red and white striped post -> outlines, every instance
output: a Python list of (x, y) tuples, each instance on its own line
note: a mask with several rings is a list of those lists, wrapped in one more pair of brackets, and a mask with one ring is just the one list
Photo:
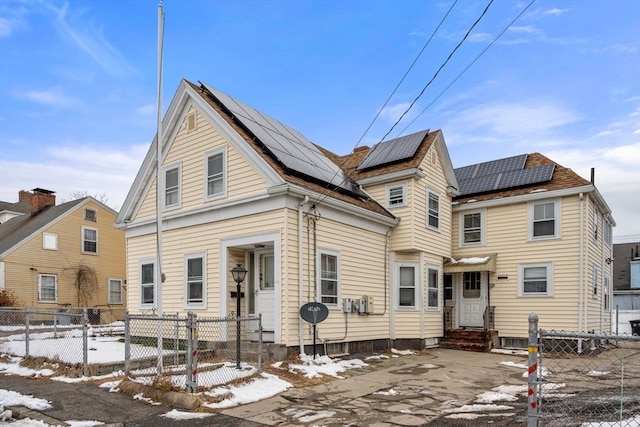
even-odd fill
[(539, 347), (538, 336), (538, 315), (535, 313), (531, 313), (528, 318), (529, 326), (528, 359), (528, 400), (527, 423), (527, 427), (536, 427), (538, 424), (538, 354)]

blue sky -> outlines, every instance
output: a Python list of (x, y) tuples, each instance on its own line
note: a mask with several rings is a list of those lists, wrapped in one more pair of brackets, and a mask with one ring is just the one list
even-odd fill
[[(640, 0), (534, 1), (496, 0), (389, 137), (428, 128), (442, 129), (455, 167), (530, 152), (540, 152), (588, 179), (594, 166), (596, 184), (615, 214), (615, 242), (640, 241)], [(309, 139), (339, 154), (347, 154), (358, 144), (373, 145), (379, 141), (429, 82), (488, 4), (488, 0), (431, 1), (393, 0), (344, 1), (244, 0), (232, 1), (164, 0), (165, 24), (163, 105), (166, 109), (181, 79), (203, 81), (302, 131)], [(158, 0), (52, 1), (0, 0), (0, 200), (16, 202), (18, 190), (41, 187), (57, 191), (58, 200), (68, 200), (75, 190), (106, 196), (109, 205), (119, 210), (155, 132)], [(384, 108), (386, 101), (414, 61), (414, 65)]]

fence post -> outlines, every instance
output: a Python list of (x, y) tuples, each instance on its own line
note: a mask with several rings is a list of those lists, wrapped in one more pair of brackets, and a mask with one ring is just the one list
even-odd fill
[(192, 331), (193, 335), (192, 340), (192, 375), (191, 373), (192, 381), (192, 392), (197, 394), (198, 383), (197, 379), (198, 359), (198, 349), (199, 345), (198, 340), (198, 327), (197, 314), (193, 312), (192, 323), (193, 327)]
[(262, 320), (262, 314), (260, 313), (258, 317), (258, 362), (257, 360), (258, 366), (258, 372), (262, 372)]
[(87, 376), (88, 372), (88, 309), (84, 307), (83, 312), (83, 376)]
[(125, 345), (124, 366), (125, 374), (128, 376), (130, 372), (131, 364), (131, 344), (130, 323), (131, 321), (129, 312), (126, 309), (125, 314)]
[(29, 348), (30, 332), (29, 328), (30, 324), (30, 320), (29, 309), (25, 310), (25, 357), (29, 357)]
[(528, 318), (529, 331), (528, 356), (528, 400), (527, 423), (527, 427), (536, 427), (538, 424), (538, 366), (538, 352), (539, 348), (538, 337), (538, 315), (535, 313), (531, 313)]

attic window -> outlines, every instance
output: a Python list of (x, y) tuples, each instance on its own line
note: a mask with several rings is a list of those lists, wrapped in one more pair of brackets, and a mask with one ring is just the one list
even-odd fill
[(190, 132), (196, 130), (197, 125), (196, 118), (196, 114), (194, 113), (190, 113), (192, 114), (187, 115), (186, 119), (187, 125), (187, 131)]
[(84, 219), (88, 221), (96, 222), (97, 220), (97, 212), (95, 211), (97, 210), (85, 208), (87, 209), (84, 209)]
[(404, 183), (399, 185), (392, 185), (387, 188), (387, 201), (388, 207), (392, 207), (401, 206), (405, 204), (406, 202), (405, 198), (406, 186)]

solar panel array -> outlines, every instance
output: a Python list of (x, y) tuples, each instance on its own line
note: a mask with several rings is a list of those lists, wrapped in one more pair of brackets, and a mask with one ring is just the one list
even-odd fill
[(375, 145), (357, 168), (357, 170), (362, 170), (379, 166), (395, 162), (413, 157), (427, 134), (429, 129), (404, 136), (387, 141), (381, 142)]
[(206, 88), (245, 126), (261, 141), (278, 160), (288, 168), (303, 174), (351, 191), (354, 189), (342, 170), (328, 158), (311, 142), (296, 130), (278, 121), (210, 86), (205, 84)]
[(473, 194), (477, 194), (551, 181), (556, 164), (545, 165), (526, 169), (523, 169), (527, 158), (526, 154), (522, 155), (501, 159), (458, 168), (454, 170), (459, 186), (460, 195), (464, 196)]

